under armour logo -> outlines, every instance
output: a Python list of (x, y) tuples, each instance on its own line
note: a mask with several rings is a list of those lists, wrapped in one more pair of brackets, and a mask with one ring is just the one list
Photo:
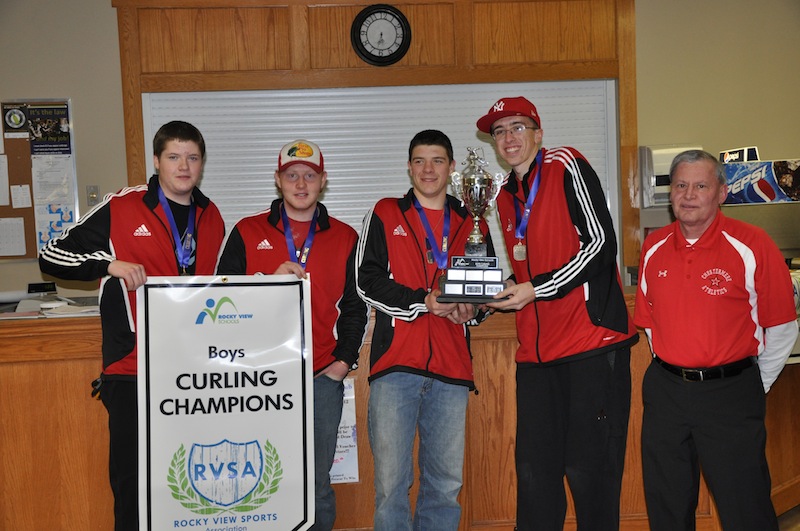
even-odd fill
[(667, 277), (667, 270), (659, 270), (658, 273), (658, 278)]
[(503, 110), (505, 104), (504, 100), (499, 100), (493, 107), (493, 111), (495, 112), (499, 112)]

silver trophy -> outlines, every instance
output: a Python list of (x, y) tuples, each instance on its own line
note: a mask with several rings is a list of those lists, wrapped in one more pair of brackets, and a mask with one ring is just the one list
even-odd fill
[(467, 148), (468, 154), (463, 171), (450, 173), (451, 184), (454, 195), (463, 203), (473, 220), (473, 228), (467, 239), (464, 256), (451, 256), (450, 267), (440, 279), (440, 290), (442, 294), (436, 299), (440, 302), (470, 302), (479, 304), (493, 299), (494, 295), (505, 289), (497, 256), (487, 256), (487, 246), (479, 225), (481, 219), (500, 193), (504, 180), (504, 175), (499, 173), (493, 176), (483, 168), (488, 164), (483, 158), (482, 148)]

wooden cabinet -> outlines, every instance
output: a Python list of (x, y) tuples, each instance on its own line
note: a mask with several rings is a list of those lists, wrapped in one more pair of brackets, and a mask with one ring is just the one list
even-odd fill
[(100, 345), (101, 335), (99, 318), (64, 318), (66, 319), (0, 321), (0, 458), (3, 464), (0, 473), (0, 528), (24, 531), (55, 530), (86, 530), (109, 531), (113, 529), (113, 501), (108, 479), (108, 440), (107, 417), (102, 403), (90, 397), (90, 382), (98, 376), (101, 368)]
[[(0, 529), (39, 531), (43, 529), (111, 530), (113, 521), (112, 498), (108, 482), (108, 442), (106, 413), (101, 403), (90, 397), (90, 382), (100, 371), (100, 326), (97, 317), (42, 320), (0, 321), (0, 447), (3, 461), (0, 470)], [(513, 315), (496, 314), (474, 330), (472, 343), (478, 392), (469, 398), (461, 531), (513, 530), (516, 504), (514, 463), (515, 411), (515, 364), (516, 335)], [(800, 421), (795, 413), (800, 407), (800, 365), (787, 366), (768, 396), (768, 455), (773, 481), (773, 501), (779, 514), (800, 503)], [(372, 464), (366, 429), (367, 367), (355, 371), (360, 483), (335, 485), (338, 503), (337, 529), (371, 529), (374, 502)], [(621, 506), (622, 530), (648, 530), (641, 477), (640, 439), (641, 421), (641, 380), (650, 358), (646, 342), (643, 338), (632, 350), (632, 404)], [(711, 498), (703, 486), (697, 513), (698, 530), (720, 530)], [(565, 530), (577, 529), (570, 504)], [(362, 352), (362, 360), (367, 360), (368, 343)]]

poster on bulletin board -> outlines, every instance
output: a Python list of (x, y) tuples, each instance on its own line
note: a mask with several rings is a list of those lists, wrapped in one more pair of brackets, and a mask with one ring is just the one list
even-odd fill
[(0, 145), (0, 258), (36, 258), (41, 247), (51, 239), (58, 237), (78, 219), (78, 200), (74, 140), (70, 104), (68, 99), (11, 101), (0, 103), (3, 136)]

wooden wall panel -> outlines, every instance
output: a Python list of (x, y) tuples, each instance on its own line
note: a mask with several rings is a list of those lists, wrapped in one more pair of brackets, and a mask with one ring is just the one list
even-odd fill
[(288, 8), (228, 8), (221, 9), (139, 9), (139, 23), (142, 73), (169, 73), (290, 69), (290, 56)]
[(353, 51), (350, 42), (350, 30), (352, 21), (360, 10), (359, 6), (313, 6), (308, 9), (309, 44), (310, 64), (312, 69), (331, 68), (356, 68), (364, 64)]
[(516, 63), (554, 61), (558, 59), (558, 35), (554, 39), (550, 34), (554, 29), (558, 30), (558, 5), (553, 3), (542, 3), (530, 4), (515, 2), (481, 2), (474, 5), (473, 32), (476, 37), (473, 45), (474, 63), (480, 65), (486, 65), (497, 63), (499, 58), (505, 63)]
[(563, 2), (558, 5), (559, 13), (559, 21), (555, 27), (559, 29), (559, 50), (558, 61), (573, 61), (588, 57), (595, 59), (591, 38), (592, 34), (591, 29), (594, 22), (592, 18), (591, 2)]
[[(484, 485), (484, 489), (469, 487), (468, 513), (465, 518), (471, 523), (466, 529), (489, 524), (505, 524), (513, 527), (516, 511), (515, 436), (516, 427), (515, 372), (513, 357), (517, 347), (514, 328), (507, 330), (506, 339), (489, 338), (472, 340), (472, 353), (483, 361), (475, 364), (475, 379), (479, 394), (471, 396), (468, 413), (464, 484), (473, 486)], [(512, 318), (505, 321), (494, 317), (480, 326), (497, 327), (514, 325)]]
[(770, 471), (772, 482), (772, 500), (778, 515), (797, 506), (800, 493), (800, 459), (796, 458), (800, 444), (800, 417), (797, 413), (800, 408), (800, 365), (794, 364), (785, 368), (767, 395), (767, 416), (766, 420), (767, 436), (767, 459), (770, 464)]
[(291, 69), (289, 27), (289, 9), (274, 8), (262, 9), (240, 9), (236, 10), (237, 17), (236, 36), (236, 51), (239, 62), (237, 70)]
[(622, 247), (623, 265), (634, 267), (638, 266), (641, 244), (641, 238), (639, 208), (639, 195), (640, 179), (638, 169), (638, 128), (636, 114), (636, 65), (635, 42), (635, 15), (633, 2), (619, 2), (616, 9), (617, 43), (619, 61), (617, 78), (618, 86), (618, 109), (620, 128), (619, 132), (620, 152), (620, 189), (621, 229), (617, 239)]
[(583, 1), (525, 2), (475, 2), (474, 7), (474, 51), (476, 64), (496, 65), (518, 63), (600, 60), (616, 58), (615, 3), (608, 0), (588, 0)]
[(455, 65), (456, 46), (471, 42), (472, 36), (468, 34), (455, 35), (455, 16), (454, 5), (449, 3), (426, 5), (409, 5), (404, 10), (412, 28), (412, 42), (408, 53), (404, 59), (408, 65), (419, 66)]
[[(596, 59), (617, 59), (621, 56), (618, 53), (617, 42), (621, 37), (617, 32), (617, 25), (618, 15), (616, 2), (602, 1), (592, 1), (590, 7), (591, 12), (590, 39), (592, 54)], [(624, 50), (622, 56), (629, 51)]]

